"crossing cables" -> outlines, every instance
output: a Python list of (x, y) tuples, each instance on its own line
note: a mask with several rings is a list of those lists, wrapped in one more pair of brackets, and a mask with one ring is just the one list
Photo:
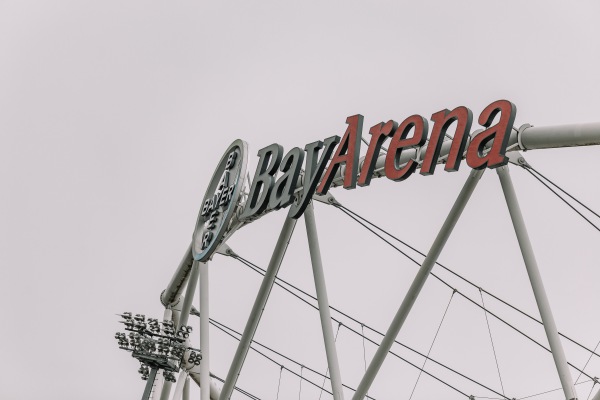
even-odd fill
[[(339, 203), (333, 203), (335, 207), (400, 253), (416, 265), (420, 267), (420, 263), (410, 256), (404, 251), (374, 230), (376, 229), (425, 258), (425, 254), (409, 244), (393, 235), (379, 226)], [(458, 278), (469, 285), (479, 290), (524, 316), (543, 326), (543, 322), (478, 285), (442, 264), (436, 261), (436, 265)], [(539, 346), (550, 352), (550, 350), (529, 336), (464, 294), (431, 271), (433, 277), (452, 290), (456, 290), (459, 295), (477, 307), (480, 308)], [(574, 344), (591, 354), (600, 357), (600, 354), (559, 331), (559, 335)], [(575, 369), (581, 373), (581, 370), (569, 363)], [(592, 377), (584, 373), (590, 380)]]
[(530, 165), (526, 163), (521, 165), (525, 171), (526, 171), (543, 185), (575, 212), (582, 218), (590, 224), (595, 229), (600, 232), (600, 228), (592, 222), (563, 197), (555, 190), (549, 186), (549, 184), (553, 186), (557, 189), (564, 194), (598, 218), (600, 218), (600, 215), (583, 203), (569, 193), (551, 180), (542, 174)]
[[(408, 350), (465, 379), (499, 396), (504, 399), (510, 400), (510, 398), (495, 390), (436, 360), (428, 357), (424, 354), (394, 339), (395, 343)], [(318, 307), (308, 301), (304, 297), (307, 297), (316, 302), (316, 297), (288, 282), (276, 276), (275, 284), (282, 289), (317, 311)], [(448, 383), (411, 362), (394, 352), (390, 351), (391, 355), (405, 362), (425, 374), (470, 399), (470, 396)], [(330, 309), (358, 324), (363, 326), (381, 337), (386, 336), (381, 332), (361, 322), (337, 308), (330, 305)], [(257, 273), (264, 276), (265, 270), (253, 263), (234, 253), (230, 253), (229, 255)], [(373, 340), (362, 335), (357, 331), (344, 324), (332, 316), (332, 320), (336, 322), (346, 329), (359, 336), (364, 337), (365, 340), (379, 347), (379, 344)], [(302, 294), (303, 297), (294, 292), (290, 288)], [(354, 391), (355, 389), (347, 387)]]

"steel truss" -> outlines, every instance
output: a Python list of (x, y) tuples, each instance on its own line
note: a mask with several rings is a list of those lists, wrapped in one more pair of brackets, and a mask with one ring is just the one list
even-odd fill
[[(208, 264), (194, 261), (190, 245), (167, 287), (161, 295), (161, 301), (165, 307), (164, 318), (173, 320), (178, 327), (187, 324), (198, 282), (200, 283), (200, 347), (202, 351), (202, 359), (200, 365), (181, 370), (175, 389), (171, 397), (171, 383), (166, 381), (153, 370), (142, 399), (163, 400), (188, 400), (190, 378), (201, 387), (201, 400), (228, 400), (231, 396), (248, 352), (296, 224), (296, 219), (286, 218), (267, 269), (224, 383), (223, 388), (219, 390), (209, 372), (210, 358), (209, 347), (209, 295)], [(367, 369), (352, 399), (363, 400), (368, 391), (421, 291), (462, 212), (482, 175), (484, 170), (473, 170), (470, 174), (433, 243)], [(577, 395), (531, 244), (528, 236), (507, 165), (496, 169), (498, 174), (529, 278), (566, 400), (577, 399)], [(512, 131), (507, 151), (512, 163), (523, 164), (524, 160), (517, 151), (552, 148), (595, 145), (600, 144), (600, 123), (548, 127), (535, 127), (524, 125)], [(311, 202), (304, 214), (321, 324), (334, 400), (343, 400), (342, 382), (334, 337), (313, 207)], [(218, 252), (224, 252), (228, 248), (225, 242), (236, 230), (251, 222), (238, 219), (244, 206), (243, 201), (237, 207), (239, 211), (234, 218)], [(408, 149), (401, 154), (400, 165), (412, 159), (421, 162), (422, 151)], [(385, 159), (385, 155), (378, 157), (373, 177), (381, 177)], [(442, 145), (438, 163), (443, 163), (450, 149), (450, 140)], [(320, 196), (314, 195), (313, 199), (334, 204), (332, 195)], [(343, 178), (339, 170), (331, 187), (342, 185)], [(600, 400), (600, 389), (592, 399)], [(185, 297), (181, 295), (187, 282)]]

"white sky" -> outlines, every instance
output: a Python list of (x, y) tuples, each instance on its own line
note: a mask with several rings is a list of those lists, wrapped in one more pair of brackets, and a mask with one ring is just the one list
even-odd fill
[[(600, 3), (541, 1), (302, 2), (18, 1), (0, 0), (0, 298), (4, 307), (0, 333), (0, 399), (128, 399), (141, 397), (143, 386), (136, 362), (118, 348), (112, 335), (121, 327), (115, 314), (126, 310), (161, 317), (159, 297), (188, 245), (206, 186), (222, 153), (235, 138), (245, 139), (250, 145), (249, 170), (253, 173), (258, 149), (277, 141), (287, 149), (343, 132), (347, 115), (364, 114), (366, 130), (375, 123), (465, 105), (476, 115), (490, 102), (504, 97), (517, 105), (516, 124), (553, 125), (599, 121), (600, 57)], [(559, 329), (592, 348), (600, 339), (598, 300), (600, 234), (523, 171), (512, 168), (512, 174)], [(335, 209), (317, 203), (316, 210), (330, 303), (385, 332), (416, 270), (408, 261)], [(486, 172), (439, 261), (534, 315), (538, 315), (495, 171)], [(379, 178), (368, 188), (332, 191), (338, 200), (426, 252), (469, 171), (465, 164), (458, 174), (439, 170), (431, 177), (415, 176), (401, 184)], [(483, 312), (455, 296), (431, 355), (486, 385), (500, 389)], [(322, 372), (327, 368), (317, 313), (275, 287), (255, 338)], [(491, 318), (490, 322), (506, 395), (517, 398), (560, 387), (550, 355)], [(600, 210), (598, 147), (528, 152), (525, 156), (532, 165), (596, 210)], [(216, 256), (211, 265), (211, 317), (242, 331), (261, 278), (233, 260)], [(424, 353), (429, 348), (451, 291), (429, 279), (398, 339)], [(265, 268), (286, 213), (278, 211), (241, 230), (228, 242), (235, 251)], [(418, 371), (389, 356), (369, 393), (377, 399), (408, 399)], [(262, 399), (275, 399), (280, 368), (251, 352), (237, 384)], [(279, 275), (314, 293), (303, 220), (299, 222)], [(356, 388), (363, 369), (362, 340), (342, 327), (338, 340), (343, 381)], [(211, 371), (224, 378), (236, 344), (217, 330), (211, 330)], [(423, 375), (412, 399), (465, 398)], [(485, 305), (545, 344), (544, 331), (488, 298)], [(433, 367), (431, 371), (471, 395), (494, 397), (490, 393)], [(298, 398), (299, 380), (284, 371), (279, 399)], [(582, 368), (588, 354), (565, 342), (566, 358)], [(317, 399), (319, 393), (303, 382), (301, 399)], [(600, 362), (596, 357), (585, 370), (594, 377), (600, 375)], [(458, 288), (476, 299), (478, 292), (448, 277)], [(592, 384), (578, 385), (579, 397), (586, 399)], [(561, 390), (536, 399), (562, 399)], [(400, 348), (394, 349), (404, 357), (423, 362)], [(367, 360), (376, 348), (366, 345)]]

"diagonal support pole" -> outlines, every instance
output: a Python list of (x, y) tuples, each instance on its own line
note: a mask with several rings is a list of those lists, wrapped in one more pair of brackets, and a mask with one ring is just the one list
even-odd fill
[(177, 383), (172, 397), (171, 400), (182, 400), (185, 385), (188, 380), (188, 375), (189, 377), (188, 371), (184, 370), (181, 370), (177, 379)]
[(190, 381), (189, 377), (190, 376), (186, 377), (186, 380), (183, 391), (182, 400), (190, 400)]
[[(163, 391), (165, 391), (165, 395), (164, 399), (167, 400), (170, 393), (170, 382), (166, 382), (161, 374), (155, 377), (155, 387), (150, 398), (152, 400), (159, 400), (163, 398)], [(166, 307), (163, 316), (163, 320), (171, 320), (173, 315), (172, 309), (170, 307)], [(164, 388), (168, 385), (168, 389)]]
[(403, 325), (440, 254), (451, 233), (482, 175), (484, 170), (472, 170), (439, 232), (434, 241), (423, 263), (413, 281), (395, 316), (371, 361), (352, 399), (353, 400), (363, 400), (375, 378)]
[(593, 400), (600, 400), (600, 387), (592, 399)]
[(152, 389), (157, 373), (157, 368), (153, 367), (154, 368), (151, 368), (150, 372), (145, 388), (144, 392), (142, 396), (142, 400), (149, 400)]
[(199, 269), (200, 275), (200, 328), (200, 347), (202, 354), (202, 358), (200, 366), (200, 378), (201, 400), (210, 400), (210, 395), (209, 348), (209, 279), (208, 265), (205, 263), (200, 263)]
[(296, 223), (296, 219), (287, 217), (285, 221), (258, 293), (232, 362), (219, 397), (220, 400), (229, 400), (231, 396), (252, 341), (275, 280), (278, 271), (284, 256)]
[(178, 326), (176, 328), (177, 330), (183, 326), (187, 326), (192, 305), (197, 285), (198, 284), (200, 264), (205, 264), (198, 261), (194, 260), (192, 266), (188, 280), (187, 287), (180, 314)]
[(504, 166), (497, 169), (498, 174), (515, 231), (539, 311), (557, 370), (566, 399), (570, 400), (577, 399), (577, 395), (575, 389), (561, 342), (559, 337), (554, 319), (546, 293), (534, 253), (521, 212), (514, 187), (509, 173), (508, 166)]
[(343, 400), (343, 388), (334, 336), (331, 324), (331, 317), (324, 275), (315, 219), (312, 200), (305, 210), (304, 215), (309, 245), (312, 266), (323, 335), (325, 346), (328, 365), (331, 376), (331, 382), (334, 400)]

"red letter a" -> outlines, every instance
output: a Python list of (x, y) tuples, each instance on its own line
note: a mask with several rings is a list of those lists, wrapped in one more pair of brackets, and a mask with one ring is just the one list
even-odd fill
[[(508, 159), (505, 155), (506, 149), (516, 114), (516, 106), (508, 100), (499, 100), (487, 106), (482, 112), (479, 117), (479, 124), (488, 128), (474, 137), (468, 147), (466, 158), (467, 163), (472, 169), (496, 168), (507, 164)], [(500, 112), (500, 118), (496, 125), (490, 126), (495, 117)]]
[(352, 189), (356, 187), (358, 167), (363, 121), (363, 116), (359, 114), (347, 118), (346, 123), (349, 125), (334, 154), (319, 186), (317, 190), (317, 194), (326, 194), (333, 180), (338, 169), (343, 162), (345, 164), (344, 179), (343, 187), (347, 189)]

